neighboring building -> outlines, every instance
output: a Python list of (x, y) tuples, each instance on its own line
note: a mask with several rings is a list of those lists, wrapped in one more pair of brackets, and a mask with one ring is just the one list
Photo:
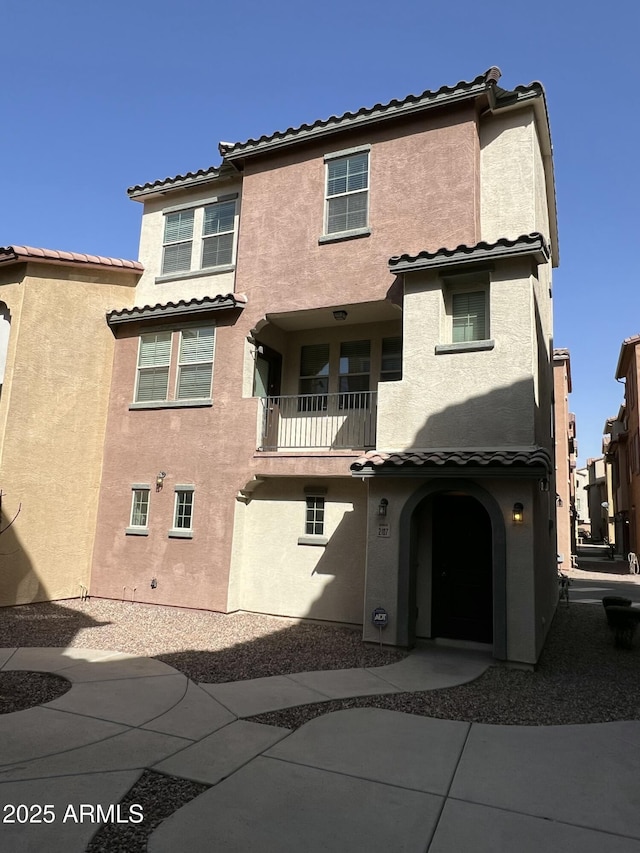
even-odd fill
[(591, 536), (592, 542), (609, 544), (615, 542), (614, 515), (610, 467), (606, 462), (604, 456), (587, 459), (588, 481), (587, 485)]
[(1, 529), (0, 606), (79, 596), (88, 587), (96, 519), (114, 341), (104, 321), (104, 312), (111, 306), (133, 304), (134, 290), (142, 268), (138, 262), (18, 246), (0, 247), (0, 451)]
[(608, 421), (605, 430), (611, 422), (610, 443), (607, 454), (613, 468), (612, 476), (616, 490), (619, 494), (620, 502), (617, 506), (616, 526), (626, 531), (626, 538), (623, 545), (627, 554), (630, 550), (637, 554), (640, 549), (640, 517), (638, 511), (640, 507), (640, 414), (639, 410), (640, 378), (640, 335), (634, 335), (624, 340), (621, 347), (614, 377), (625, 384), (625, 397), (624, 404), (615, 420)]
[(132, 187), (129, 196), (143, 204), (141, 258), (145, 268), (134, 300), (107, 314), (115, 348), (91, 586), (94, 595), (224, 611), (243, 610), (361, 624), (365, 639), (378, 640), (372, 614), (382, 607), (388, 618), (384, 641), (405, 646), (421, 636), (490, 644), (496, 658), (533, 664), (539, 656), (557, 601), (552, 415), (552, 325), (551, 268), (558, 260), (553, 168), (544, 90), (536, 83), (509, 91), (499, 88), (497, 68), (474, 80), (234, 144), (220, 143), (221, 166)]
[(554, 397), (555, 462), (556, 472), (556, 503), (558, 566), (561, 570), (572, 567), (571, 556), (576, 554), (576, 531), (575, 474), (577, 450), (575, 415), (569, 412), (569, 395), (572, 389), (570, 355), (568, 349), (553, 349)]
[(586, 538), (590, 538), (590, 522), (588, 500), (588, 469), (586, 468), (577, 468), (575, 471), (575, 488), (576, 526), (577, 544), (581, 544), (582, 540)]
[(626, 557), (631, 549), (631, 529), (630, 519), (633, 514), (630, 510), (630, 484), (632, 480), (632, 471), (628, 454), (628, 432), (626, 406), (622, 404), (616, 417), (608, 419), (605, 424), (603, 439), (603, 449), (605, 461), (610, 472), (611, 490), (613, 505), (609, 513), (614, 519), (614, 538), (617, 552)]

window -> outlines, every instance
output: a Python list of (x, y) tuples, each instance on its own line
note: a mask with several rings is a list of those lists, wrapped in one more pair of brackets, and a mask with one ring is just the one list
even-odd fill
[(199, 328), (182, 330), (181, 334), (176, 399), (188, 399), (209, 398), (211, 394), (214, 336), (214, 331), (213, 327)]
[(382, 338), (381, 366), (380, 373), (380, 381), (394, 381), (402, 379), (402, 337)]
[(235, 216), (235, 200), (207, 206), (204, 210), (202, 260), (202, 268), (214, 267), (231, 264), (233, 255), (234, 222)]
[(161, 272), (162, 276), (179, 276), (191, 272), (213, 270), (227, 267), (233, 263), (236, 209), (236, 194), (193, 208), (165, 212), (164, 222), (163, 254)]
[(299, 384), (299, 395), (315, 395), (305, 397), (299, 401), (299, 411), (319, 411), (327, 408), (327, 400), (326, 395), (328, 391), (329, 377), (329, 344), (316, 344), (314, 345), (306, 345), (301, 347), (301, 360)]
[(189, 270), (191, 266), (192, 243), (194, 220), (194, 209), (167, 214), (165, 218), (164, 241), (162, 272), (164, 274)]
[(168, 331), (144, 334), (140, 338), (135, 399), (136, 402), (144, 402), (166, 400), (168, 389), (169, 368), (171, 359), (171, 343), (172, 333)]
[(342, 157), (327, 157), (326, 176), (326, 233), (331, 234), (365, 228), (368, 224), (368, 189), (369, 155), (367, 150)]
[[(215, 331), (213, 326), (187, 328), (179, 332), (161, 331), (145, 334), (140, 337), (136, 386), (133, 408), (156, 405), (178, 405), (184, 401), (194, 401), (192, 405), (206, 405), (210, 403), (212, 378)], [(171, 396), (169, 385), (170, 371), (175, 377), (175, 397)], [(172, 346), (174, 334), (178, 338), (176, 347)], [(174, 352), (178, 353), (177, 364)], [(200, 403), (196, 401), (209, 401), (209, 403)]]
[(486, 323), (486, 294), (484, 290), (475, 292), (453, 293), (452, 298), (452, 343), (486, 340), (487, 336)]
[(369, 392), (370, 368), (370, 340), (342, 342), (340, 346), (339, 379), (339, 390), (340, 394), (339, 405), (341, 409), (363, 408), (367, 406), (368, 394), (363, 392)]
[(306, 535), (318, 535), (322, 536), (324, 533), (325, 498), (321, 496), (306, 496), (306, 518), (305, 531)]
[(132, 487), (132, 498), (129, 527), (124, 531), (129, 535), (140, 535), (144, 536), (148, 535), (149, 506), (150, 486), (147, 484), (134, 484)]
[(173, 527), (169, 532), (169, 537), (180, 538), (191, 538), (193, 534), (193, 520), (194, 490), (194, 486), (180, 486), (175, 487), (175, 497)]

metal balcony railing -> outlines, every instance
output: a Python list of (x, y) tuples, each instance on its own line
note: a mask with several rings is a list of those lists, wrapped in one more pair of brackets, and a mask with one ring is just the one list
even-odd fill
[(362, 450), (375, 447), (377, 392), (356, 392), (281, 396), (261, 398), (262, 412), (262, 433), (258, 449), (268, 451), (294, 449), (353, 449)]

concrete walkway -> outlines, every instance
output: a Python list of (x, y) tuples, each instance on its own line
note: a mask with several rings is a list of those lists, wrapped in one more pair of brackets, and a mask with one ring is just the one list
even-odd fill
[(373, 708), (345, 710), (317, 718), (294, 732), (242, 719), (261, 712), (337, 698), (448, 687), (477, 678), (491, 662), (485, 654), (432, 647), (418, 650), (401, 662), (378, 668), (297, 674), (228, 684), (196, 685), (169, 666), (152, 659), (85, 649), (0, 649), (0, 669), (50, 671), (69, 679), (73, 686), (64, 696), (43, 706), (0, 716), (0, 849), (15, 852), (81, 853), (96, 830), (97, 804), (111, 820), (139, 819), (137, 814), (115, 812), (115, 806), (146, 768), (208, 784), (209, 790), (180, 809), (151, 834), (150, 853), (217, 850), (229, 853), (371, 852), (474, 853), (561, 851), (565, 853), (640, 853), (640, 789), (637, 758), (640, 722), (556, 727), (489, 726), (433, 719)]

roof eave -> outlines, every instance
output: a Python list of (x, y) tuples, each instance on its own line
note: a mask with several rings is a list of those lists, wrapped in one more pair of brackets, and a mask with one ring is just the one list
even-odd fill
[(238, 150), (229, 150), (221, 145), (220, 152), (225, 162), (232, 163), (301, 143), (324, 138), (335, 134), (416, 114), (428, 110), (451, 105), (486, 95), (488, 86), (483, 76), (481, 83), (473, 82), (468, 90), (443, 93), (420, 101), (397, 105), (390, 104), (366, 115), (349, 115), (337, 118), (335, 122), (317, 127), (311, 126), (307, 129), (295, 130), (289, 133), (286, 131), (276, 138), (257, 140), (252, 143), (237, 143)]
[(112, 310), (106, 313), (107, 324), (112, 328), (124, 325), (166, 318), (177, 319), (183, 319), (219, 311), (234, 309), (244, 309), (247, 300), (239, 294), (228, 294), (216, 297), (212, 299), (208, 298), (186, 302), (182, 300), (177, 303), (155, 304), (157, 305)]
[(389, 260), (390, 273), (397, 274), (436, 269), (482, 264), (518, 257), (533, 256), (537, 263), (548, 263), (550, 256), (549, 249), (543, 235), (535, 233), (531, 235), (523, 235), (515, 240), (500, 240), (493, 244), (488, 244), (482, 241), (467, 251), (468, 247), (458, 247), (454, 250), (439, 250), (430, 257), (422, 258), (418, 256), (393, 258)]

